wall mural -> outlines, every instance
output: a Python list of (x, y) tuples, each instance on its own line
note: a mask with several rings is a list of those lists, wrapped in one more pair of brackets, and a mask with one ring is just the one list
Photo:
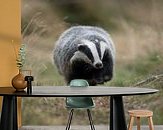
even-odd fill
[[(150, 2), (146, 1), (140, 2), (135, 1), (132, 3), (128, 1), (124, 2), (110, 0), (101, 2), (97, 1), (92, 4), (93, 1), (88, 1), (86, 0), (82, 1), (76, 0), (68, 1), (60, 0), (62, 1), (44, 0), (38, 0), (34, 1), (30, 0), (22, 0), (22, 31), (23, 43), (27, 44), (27, 68), (32, 69), (33, 74), (36, 78), (36, 81), (39, 85), (39, 80), (42, 79), (41, 84), (63, 84), (61, 78), (58, 73), (55, 69), (52, 64), (53, 51), (54, 45), (61, 33), (71, 26), (80, 25), (87, 25), (103, 27), (105, 29), (110, 33), (113, 40), (116, 46), (116, 62), (118, 67), (118, 63), (129, 63), (133, 62), (140, 57), (151, 55), (155, 55), (159, 58), (159, 53), (162, 49), (161, 42), (161, 29), (160, 27), (162, 23), (161, 20), (161, 12), (159, 3), (155, 2)], [(143, 8), (145, 4), (146, 8)]]
[[(141, 1), (137, 0), (126, 0), (122, 1), (118, 0), (67, 0), (22, 0), (22, 20), (21, 18), (22, 43), (26, 45), (26, 61), (23, 69), (28, 69), (32, 70), (32, 74), (35, 78), (34, 85), (54, 86), (67, 84), (62, 75), (60, 75), (54, 63), (53, 57), (54, 53), (53, 51), (57, 40), (65, 30), (73, 26), (83, 25), (100, 27), (106, 30), (110, 34), (115, 46), (116, 55), (114, 72), (112, 80), (103, 84), (110, 86), (151, 86), (155, 88), (161, 88), (163, 73), (163, 52), (162, 54), (163, 46), (162, 42), (163, 40), (163, 30), (162, 26), (163, 16), (162, 14), (163, 10), (162, 6), (163, 2), (160, 0), (155, 1), (153, 0), (148, 1), (148, 0)], [(139, 101), (141, 107), (142, 106), (149, 107), (155, 111), (154, 106), (157, 105), (150, 97), (147, 99), (152, 101), (149, 106), (144, 102), (140, 103), (140, 99), (134, 98), (129, 100), (135, 100), (131, 107), (134, 108)], [(55, 102), (63, 102), (55, 99), (40, 99), (40, 104), (50, 106), (49, 110), (53, 108)], [(44, 124), (57, 123), (53, 120), (49, 121), (44, 121), (44, 123), (38, 119), (33, 122), (26, 119), (24, 122), (30, 124), (35, 124), (39, 123)], [(108, 104), (104, 104), (97, 100), (97, 104), (101, 109), (105, 108)], [(65, 106), (61, 103), (54, 110), (50, 110), (54, 113), (58, 110)], [(60, 114), (59, 124), (64, 124), (64, 116)], [(107, 120), (94, 119), (98, 122), (106, 124)], [(160, 117), (154, 117), (155, 121), (157, 118), (157, 123), (163, 123)], [(48, 118), (52, 118), (48, 112), (45, 112), (45, 115), (49, 115)], [(98, 110), (96, 117), (102, 111)], [(160, 115), (163, 113), (159, 111), (161, 107), (156, 109), (158, 109)], [(101, 118), (107, 118), (106, 114)], [(66, 113), (64, 109), (62, 111)], [(25, 108), (26, 111), (29, 111)]]

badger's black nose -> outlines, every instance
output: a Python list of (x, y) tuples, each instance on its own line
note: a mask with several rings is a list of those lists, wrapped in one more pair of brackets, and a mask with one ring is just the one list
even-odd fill
[(95, 67), (100, 69), (101, 67), (102, 69), (103, 65), (102, 63), (97, 63), (96, 62)]

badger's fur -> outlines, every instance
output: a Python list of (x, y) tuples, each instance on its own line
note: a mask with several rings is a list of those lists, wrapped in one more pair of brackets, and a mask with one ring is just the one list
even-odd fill
[(115, 60), (115, 49), (113, 43), (109, 34), (104, 30), (102, 28), (90, 26), (74, 26), (76, 27), (72, 27), (64, 32), (60, 37), (57, 42), (55, 46), (54, 53), (54, 61), (61, 75), (62, 74), (65, 78), (66, 82), (68, 83), (73, 79), (86, 79), (89, 83), (90, 85), (94, 85), (103, 83), (107, 81), (112, 80), (111, 79), (113, 75), (113, 68)]

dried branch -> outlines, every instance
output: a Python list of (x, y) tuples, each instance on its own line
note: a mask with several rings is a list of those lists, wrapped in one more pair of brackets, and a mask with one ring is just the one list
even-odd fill
[(142, 86), (144, 84), (148, 84), (152, 82), (156, 82), (154, 81), (161, 79), (159, 78), (163, 78), (163, 74), (158, 74), (160, 75), (154, 75), (150, 77), (149, 77), (146, 79), (139, 82), (134, 85), (135, 86)]

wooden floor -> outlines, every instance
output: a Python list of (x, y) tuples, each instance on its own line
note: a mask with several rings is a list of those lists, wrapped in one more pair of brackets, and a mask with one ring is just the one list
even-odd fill
[[(23, 126), (23, 127), (18, 130), (65, 130), (65, 126)], [(90, 130), (90, 126), (71, 126), (71, 129), (69, 130)], [(97, 125), (96, 127), (95, 125), (96, 130), (109, 130), (108, 127), (108, 126), (101, 125)], [(155, 127), (154, 125), (154, 130), (163, 130), (163, 125), (156, 125)], [(149, 127), (147, 126), (141, 126), (141, 130), (149, 130)], [(133, 130), (137, 130), (135, 126), (134, 125)]]

